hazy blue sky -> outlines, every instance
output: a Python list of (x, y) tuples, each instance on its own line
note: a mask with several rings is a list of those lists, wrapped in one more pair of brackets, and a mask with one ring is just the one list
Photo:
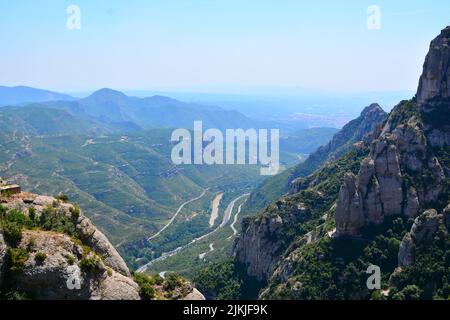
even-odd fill
[[(450, 22), (450, 1), (446, 0), (370, 0), (329, 1), (273, 0), (164, 0), (93, 1), (17, 0), (0, 2), (0, 85), (27, 85), (65, 91), (87, 90), (108, 87), (124, 89), (222, 91), (239, 87), (295, 87), (333, 91), (415, 90), (429, 42)], [(81, 8), (81, 30), (68, 30), (66, 8), (73, 3)], [(378, 5), (381, 10), (381, 30), (369, 30), (366, 25), (368, 5)]]

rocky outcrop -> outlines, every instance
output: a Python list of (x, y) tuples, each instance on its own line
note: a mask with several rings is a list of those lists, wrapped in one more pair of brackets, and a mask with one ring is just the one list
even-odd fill
[[(45, 300), (65, 299), (76, 300), (139, 300), (138, 285), (130, 278), (123, 275), (108, 267), (98, 256), (93, 253), (86, 255), (82, 246), (73, 242), (67, 235), (50, 232), (36, 231), (25, 231), (19, 248), (29, 251), (28, 257), (19, 271), (10, 273), (11, 279), (15, 284), (16, 290), (31, 293), (34, 299)], [(83, 270), (83, 264), (88, 261), (94, 264), (90, 270)]]
[(40, 220), (41, 216), (50, 212), (55, 217), (65, 217), (64, 221), (71, 221), (74, 226), (74, 234), (69, 235), (62, 233), (37, 229), (29, 230), (23, 230), (20, 243), (12, 248), (9, 254), (18, 254), (22, 257), (20, 261), (12, 260), (7, 271), (4, 265), (5, 253), (9, 250), (0, 234), (0, 277), (7, 273), (7, 285), (15, 290), (28, 293), (35, 299), (126, 300), (136, 300), (140, 299), (138, 286), (131, 277), (130, 272), (121, 256), (102, 233), (83, 214), (79, 209), (71, 204), (60, 201), (53, 197), (37, 195), (26, 193), (21, 193), (16, 195), (2, 199), (2, 206), (8, 210), (14, 209), (20, 211), (29, 216), (32, 211), (35, 219)]
[(343, 183), (337, 207), (336, 222), (338, 235), (355, 236), (366, 226), (373, 224), (381, 224), (386, 216), (401, 215), (414, 219), (420, 211), (434, 206), (445, 191), (445, 182), (449, 169), (442, 165), (436, 154), (436, 148), (448, 147), (450, 143), (448, 118), (450, 106), (448, 81), (450, 58), (449, 41), (450, 29), (446, 28), (432, 43), (426, 60), (417, 95), (417, 100), (404, 101), (394, 108), (378, 135), (372, 142), (368, 158), (363, 161), (358, 176), (354, 179), (351, 192), (349, 192), (349, 180)]
[[(22, 230), (19, 243), (4, 242), (0, 227), (0, 294), (15, 292), (28, 294), (32, 299), (46, 300), (140, 300), (141, 289), (122, 258), (103, 233), (99, 231), (78, 207), (52, 197), (25, 193), (0, 198), (3, 213), (7, 216), (21, 211), (22, 220), (28, 219), (30, 224), (19, 225)], [(187, 281), (180, 277), (182, 285), (172, 290), (166, 290), (165, 286), (156, 284), (152, 287), (158, 294), (153, 299), (201, 299), (202, 295)], [(5, 220), (1, 220), (1, 228)]]
[(365, 219), (362, 208), (362, 200), (357, 188), (356, 178), (352, 173), (347, 173), (344, 178), (344, 182), (340, 190), (339, 197), (339, 205), (336, 210), (336, 220), (337, 228), (341, 233), (356, 234), (365, 224)]
[(279, 254), (280, 249), (284, 246), (284, 242), (280, 241), (276, 241), (276, 236), (283, 224), (283, 218), (279, 217), (265, 217), (255, 221), (245, 230), (239, 238), (236, 247), (236, 255), (237, 261), (244, 265), (246, 268), (248, 275), (255, 278), (259, 281), (264, 281), (268, 279), (273, 270), (275, 261)]
[[(236, 261), (245, 267), (248, 276), (252, 277), (262, 282), (267, 281), (270, 277), (275, 267), (276, 262), (291, 240), (285, 233), (288, 226), (291, 226), (309, 213), (303, 204), (295, 204), (295, 208), (291, 207), (292, 203), (283, 199), (265, 209), (267, 213), (251, 221), (247, 226), (243, 225), (243, 231), (241, 235), (237, 240), (235, 246)], [(280, 211), (284, 211), (283, 216), (276, 213)]]
[(411, 233), (407, 233), (404, 237), (402, 241), (399, 249), (398, 258), (398, 263), (399, 267), (408, 267), (412, 265), (414, 263), (415, 259), (415, 245), (413, 237), (412, 238)]
[(55, 202), (57, 205), (56, 209), (57, 214), (65, 215), (72, 220), (74, 217), (72, 212), (79, 211), (78, 217), (75, 217), (75, 225), (78, 238), (87, 246), (99, 255), (103, 257), (105, 264), (112, 269), (126, 276), (131, 276), (130, 272), (125, 262), (103, 233), (96, 228), (89, 219), (72, 204), (59, 201), (53, 197), (26, 193), (22, 193), (14, 197), (9, 198), (7, 202), (2, 204), (5, 208), (16, 209), (27, 213), (32, 206), (36, 210), (36, 215), (40, 215), (45, 208), (54, 207)]
[(448, 214), (448, 210), (446, 208), (442, 214), (438, 214), (436, 210), (432, 209), (426, 211), (415, 219), (414, 223), (410, 231), (404, 237), (400, 246), (398, 257), (398, 264), (400, 268), (405, 267), (409, 267), (413, 265), (415, 261), (415, 252), (417, 246), (430, 243), (434, 238), (440, 226), (445, 223), (445, 219)]
[(126, 264), (122, 258), (103, 233), (96, 228), (89, 219), (84, 216), (80, 216), (77, 222), (77, 229), (79, 238), (96, 252), (103, 257), (106, 264), (114, 270), (126, 276), (131, 276), (130, 272)]
[(439, 36), (431, 42), (430, 49), (425, 61), (424, 67), (424, 71), (420, 79), (417, 97), (418, 104), (425, 105), (429, 101), (435, 98), (450, 98), (450, 26), (443, 30)]
[[(356, 190), (352, 195), (344, 192), (348, 185), (343, 183), (338, 203), (336, 221), (338, 234), (355, 236), (361, 228), (370, 224), (379, 224), (384, 221), (384, 217), (396, 215), (403, 215), (414, 219), (420, 210), (435, 203), (444, 190), (445, 171), (438, 159), (433, 153), (433, 149), (429, 146), (420, 121), (414, 115), (406, 122), (394, 123), (394, 119), (398, 116), (396, 112), (403, 112), (408, 104), (401, 104), (391, 115), (379, 137), (372, 144), (370, 154), (361, 164), (360, 172), (355, 180)], [(357, 215), (363, 217), (364, 224), (355, 225), (353, 221), (348, 220), (350, 207), (348, 203), (353, 203), (358, 200), (361, 204), (356, 210), (360, 210)], [(344, 225), (348, 226), (345, 228), (338, 227)]]

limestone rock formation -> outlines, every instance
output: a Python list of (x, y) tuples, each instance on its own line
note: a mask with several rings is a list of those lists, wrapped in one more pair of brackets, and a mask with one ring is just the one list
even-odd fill
[[(296, 204), (294, 209), (290, 206), (293, 204), (283, 199), (270, 206), (267, 210), (273, 214), (268, 213), (251, 222), (247, 227), (244, 227), (241, 235), (237, 240), (235, 246), (236, 260), (245, 267), (248, 275), (260, 281), (265, 281), (269, 279), (275, 267), (277, 259), (286, 247), (289, 239), (284, 233), (285, 227), (291, 225), (308, 214), (308, 210), (301, 204)], [(286, 213), (281, 216), (276, 213), (278, 211), (283, 211)]]
[(362, 209), (362, 200), (360, 194), (357, 189), (356, 178), (353, 174), (347, 173), (344, 178), (344, 182), (340, 190), (339, 197), (340, 206), (336, 210), (336, 216), (337, 228), (341, 233), (346, 232), (344, 233), (354, 234), (365, 225), (365, 218)]
[[(130, 272), (123, 259), (102, 232), (98, 230), (86, 216), (80, 212), (75, 222), (76, 229), (78, 238), (83, 241), (83, 244), (93, 249), (97, 254), (102, 256), (107, 266), (120, 273), (126, 276), (130, 276)], [(35, 208), (37, 214), (40, 215), (45, 208), (52, 207), (56, 202), (59, 206), (56, 209), (58, 213), (66, 216), (72, 219), (72, 212), (75, 208), (72, 204), (60, 202), (53, 197), (26, 193), (23, 193), (9, 199), (8, 202), (3, 204), (4, 207), (12, 209), (17, 209), (27, 213), (30, 207)]]
[(424, 65), (424, 71), (420, 79), (419, 87), (417, 95), (418, 104), (424, 104), (428, 101), (436, 97), (443, 98), (450, 98), (450, 26), (443, 30), (439, 36), (431, 42), (430, 49)]
[(427, 243), (431, 241), (436, 233), (438, 229), (439, 225), (442, 221), (442, 215), (438, 215), (437, 211), (435, 209), (431, 209), (426, 211), (420, 216), (416, 219), (411, 229), (411, 233), (413, 236), (416, 242), (421, 243)]
[(399, 267), (407, 267), (411, 266), (414, 262), (415, 258), (415, 245), (413, 237), (412, 238), (411, 233), (407, 233), (404, 237), (400, 246), (398, 256), (398, 263)]
[[(368, 225), (382, 223), (385, 217), (400, 215), (414, 219), (420, 211), (434, 206), (445, 190), (445, 182), (449, 169), (441, 164), (436, 154), (436, 148), (448, 147), (450, 143), (449, 111), (450, 107), (449, 71), (450, 59), (450, 28), (445, 28), (433, 42), (425, 62), (416, 100), (404, 101), (394, 108), (378, 135), (372, 142), (369, 157), (362, 162), (359, 174), (355, 182), (356, 188), (354, 192), (348, 193), (348, 184), (346, 180), (343, 184), (337, 207), (336, 222), (338, 235), (355, 236), (359, 234), (362, 228)], [(359, 202), (359, 206), (351, 205)]]
[[(12, 274), (12, 280), (16, 283), (15, 288), (22, 292), (32, 292), (33, 298), (41, 300), (69, 299), (73, 300), (78, 299), (85, 300), (89, 299), (96, 300), (139, 300), (138, 286), (132, 279), (121, 274), (106, 266), (98, 257), (92, 254), (88, 257), (83, 257), (83, 249), (80, 245), (73, 242), (67, 235), (50, 232), (36, 231), (25, 231), (19, 248), (30, 251), (21, 271)], [(83, 259), (95, 263), (91, 271), (83, 270)]]
[[(10, 196), (0, 198), (3, 213), (20, 212), (31, 221), (34, 221), (34, 227), (28, 228), (22, 227), (20, 241), (13, 244), (5, 240), (0, 227), (0, 293), (14, 292), (25, 293), (35, 300), (141, 300), (140, 287), (131, 276), (129, 269), (122, 258), (103, 233), (99, 231), (78, 207), (52, 197), (25, 193), (21, 193)], [(201, 299), (202, 295), (188, 282), (183, 279), (183, 286), (175, 296), (171, 296), (171, 291), (166, 292), (164, 288), (156, 288), (163, 299), (180, 299), (184, 297), (191, 299)]]
[[(261, 299), (277, 299), (289, 297), (295, 299), (335, 299), (343, 294), (349, 299), (375, 298), (363, 285), (360, 291), (354, 285), (366, 263), (382, 264), (386, 262), (384, 255), (389, 256), (389, 261), (397, 255), (399, 267), (391, 266), (391, 290), (380, 292), (390, 298), (407, 298), (408, 291), (418, 288), (424, 292), (434, 285), (441, 290), (435, 296), (447, 298), (446, 285), (447, 277), (440, 276), (447, 271), (444, 266), (447, 260), (427, 256), (430, 249), (440, 250), (443, 243), (447, 244), (450, 227), (450, 176), (449, 149), (450, 145), (449, 48), (450, 27), (447, 27), (432, 43), (416, 98), (400, 102), (384, 121), (352, 146), (352, 152), (348, 152), (343, 156), (330, 161), (312, 174), (294, 181), (291, 190), (292, 194), (281, 198), (281, 207), (270, 215), (267, 209), (249, 223), (244, 224), (243, 232), (237, 242), (236, 260), (246, 266), (248, 275), (268, 281), (268, 285), (258, 294)], [(424, 264), (424, 258), (439, 263), (439, 281), (424, 283), (421, 275), (413, 267), (417, 260)], [(299, 220), (300, 213), (290, 214), (295, 203), (303, 203), (311, 213), (309, 219)], [(362, 244), (365, 249), (358, 253), (360, 246), (349, 256), (348, 246), (354, 243)], [(398, 250), (386, 250), (384, 240), (391, 248), (396, 248), (398, 238), (404, 235)], [(291, 197), (293, 203), (287, 208), (282, 202)], [(296, 222), (286, 229), (287, 217)], [(332, 229), (331, 219), (335, 219), (336, 230)], [(318, 236), (310, 237), (313, 232), (318, 231)], [(316, 193), (328, 194), (321, 198)], [(405, 229), (413, 222), (411, 229)], [(326, 269), (327, 276), (321, 274)], [(427, 299), (433, 297), (422, 294)], [(353, 236), (357, 239), (344, 239)], [(378, 228), (366, 228), (373, 225)]]
[(27, 193), (22, 193), (2, 199), (2, 206), (8, 210), (15, 209), (28, 215), (32, 212), (38, 220), (45, 212), (49, 212), (56, 217), (65, 217), (65, 221), (72, 221), (75, 233), (72, 237), (66, 234), (52, 231), (36, 230), (23, 230), (20, 243), (11, 249), (13, 253), (19, 254), (22, 258), (6, 270), (4, 263), (5, 252), (9, 249), (0, 233), (0, 280), (7, 271), (7, 278), (3, 282), (7, 281), (9, 286), (20, 292), (30, 293), (34, 299), (58, 299), (133, 300), (140, 299), (138, 286), (131, 277), (130, 272), (121, 256), (102, 233), (83, 214), (80, 210), (71, 204), (60, 201), (53, 197), (36, 195)]
[(283, 243), (275, 241), (271, 235), (277, 234), (283, 223), (283, 219), (280, 217), (265, 217), (260, 220), (253, 222), (255, 223), (246, 230), (245, 230), (237, 243), (236, 248), (237, 255), (236, 257), (239, 262), (246, 266), (247, 272), (248, 275), (256, 278), (257, 280), (262, 281), (266, 280), (269, 276), (274, 267), (274, 261), (278, 251)]
[(426, 211), (415, 219), (414, 223), (410, 231), (404, 237), (400, 246), (398, 257), (398, 263), (399, 267), (408, 267), (414, 264), (415, 260), (415, 250), (418, 245), (430, 243), (435, 236), (439, 228), (445, 221), (446, 216), (448, 213), (446, 208), (442, 214), (438, 214), (436, 210), (431, 209)]

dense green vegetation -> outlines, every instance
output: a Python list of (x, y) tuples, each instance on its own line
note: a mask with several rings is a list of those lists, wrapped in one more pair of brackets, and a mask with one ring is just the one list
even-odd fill
[(341, 238), (323, 238), (318, 242), (302, 246), (297, 252), (303, 257), (295, 263), (294, 268), (295, 272), (290, 278), (288, 282), (277, 280), (271, 283), (266, 297), (275, 297), (279, 299), (306, 299), (310, 300), (323, 299), (370, 299), (372, 294), (367, 288), (366, 281), (369, 276), (366, 271), (370, 265), (376, 265), (381, 268), (382, 276), (382, 288), (387, 289), (389, 285), (389, 277), (397, 266), (397, 256), (400, 243), (406, 231), (411, 227), (412, 221), (406, 221), (399, 217), (385, 221), (383, 225), (369, 228), (363, 232), (364, 238), (359, 239)]
[(139, 273), (134, 273), (133, 277), (136, 283), (138, 284), (140, 297), (144, 300), (158, 300), (175, 299), (183, 297), (188, 294), (191, 289), (190, 285), (185, 279), (178, 275), (174, 273), (170, 273), (166, 274), (164, 278), (158, 275), (147, 275)]
[(391, 289), (389, 294), (389, 298), (394, 299), (428, 299), (426, 300), (435, 299), (450, 299), (450, 283), (449, 279), (450, 271), (450, 236), (444, 225), (443, 224), (434, 239), (428, 244), (422, 244), (416, 247), (416, 257), (414, 265), (406, 269), (402, 272), (394, 274), (391, 280)]
[(220, 262), (212, 263), (200, 270), (194, 278), (194, 283), (199, 290), (204, 293), (206, 297), (222, 300), (254, 299), (262, 284), (247, 277), (243, 268), (235, 264), (235, 262), (231, 259)]

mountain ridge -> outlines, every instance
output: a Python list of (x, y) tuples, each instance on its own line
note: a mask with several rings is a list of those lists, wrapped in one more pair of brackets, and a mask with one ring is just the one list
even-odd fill
[(252, 192), (249, 199), (244, 206), (244, 210), (254, 212), (262, 209), (274, 201), (279, 197), (286, 193), (297, 193), (301, 187), (303, 179), (312, 173), (327, 162), (336, 158), (353, 148), (353, 144), (361, 140), (386, 119), (387, 115), (379, 105), (375, 103), (369, 106), (364, 108), (359, 117), (351, 121), (335, 134), (329, 142), (323, 146), (319, 147), (316, 151), (310, 154), (305, 161), (286, 171), (274, 177), (269, 178), (260, 185), (257, 189)]
[(44, 102), (62, 100), (67, 100), (71, 101), (76, 99), (69, 95), (55, 92), (47, 90), (39, 89), (34, 88), (25, 86), (18, 86), (12, 87), (0, 86), (0, 106), (11, 105), (15, 105), (31, 103), (38, 102)]

